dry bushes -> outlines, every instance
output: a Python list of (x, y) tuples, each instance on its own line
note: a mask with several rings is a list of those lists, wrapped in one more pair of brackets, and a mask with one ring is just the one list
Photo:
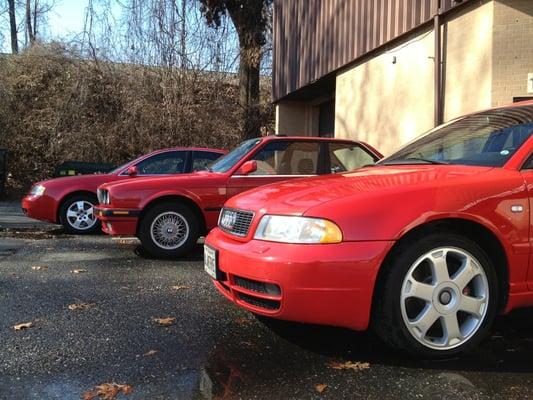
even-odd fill
[[(242, 117), (238, 101), (238, 89), (235, 77), (229, 75), (173, 70), (135, 65), (82, 60), (58, 45), (34, 48), (21, 55), (0, 57), (0, 146), (9, 149), (9, 170), (12, 175), (11, 188), (27, 188), (31, 182), (49, 177), (57, 164), (69, 160), (120, 163), (155, 149), (174, 146), (201, 146), (230, 148), (241, 140), (240, 128)], [(269, 84), (265, 83), (265, 97), (259, 124), (271, 132), (273, 115), (269, 102)]]

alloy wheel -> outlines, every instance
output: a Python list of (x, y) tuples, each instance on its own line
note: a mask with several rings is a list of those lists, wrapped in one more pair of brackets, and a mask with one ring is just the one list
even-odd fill
[(186, 219), (181, 214), (171, 211), (170, 211), (159, 214), (153, 221), (150, 228), (151, 240), (161, 248), (167, 250), (174, 250), (182, 246), (186, 241), (189, 235), (189, 226)]
[(66, 218), (68, 223), (73, 229), (81, 231), (89, 230), (96, 224), (97, 220), (94, 214), (94, 208), (93, 204), (87, 201), (79, 200), (72, 203), (68, 208), (66, 214)]
[(441, 247), (432, 250), (417, 259), (410, 268), (403, 281), (400, 298), (402, 318), (409, 333), (424, 346), (436, 350), (449, 350), (462, 345), (466, 342), (475, 334), (482, 324), (487, 313), (489, 298), (489, 287), (486, 273), (477, 259), (465, 250), (452, 247)]

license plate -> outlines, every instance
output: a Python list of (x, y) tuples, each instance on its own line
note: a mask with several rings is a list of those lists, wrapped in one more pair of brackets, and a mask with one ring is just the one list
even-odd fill
[(218, 280), (217, 250), (207, 245), (204, 245), (204, 269), (213, 279)]

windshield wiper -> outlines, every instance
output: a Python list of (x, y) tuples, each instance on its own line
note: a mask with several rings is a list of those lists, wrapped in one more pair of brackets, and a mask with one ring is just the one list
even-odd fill
[(428, 159), (424, 158), (412, 157), (407, 157), (409, 158), (398, 159), (387, 161), (380, 164), (383, 165), (401, 165), (420, 164), (443, 165), (448, 165), (449, 163), (447, 162)]

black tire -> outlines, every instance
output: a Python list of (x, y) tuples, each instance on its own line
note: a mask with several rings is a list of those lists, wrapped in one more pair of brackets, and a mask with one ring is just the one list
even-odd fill
[[(500, 295), (496, 271), (492, 262), (483, 249), (470, 239), (454, 233), (437, 232), (401, 243), (387, 259), (380, 274), (380, 280), (377, 285), (373, 311), (373, 328), (378, 335), (386, 344), (398, 350), (423, 358), (448, 358), (471, 351), (489, 334), (492, 325), (499, 309)], [(448, 349), (435, 349), (423, 344), (410, 333), (402, 316), (401, 293), (404, 280), (411, 268), (419, 258), (433, 250), (442, 247), (452, 247), (467, 252), (475, 258), (485, 274), (488, 285), (488, 301), (484, 318), (474, 333), (457, 347)], [(437, 321), (442, 321), (441, 316)]]
[[(192, 210), (184, 204), (177, 202), (164, 202), (156, 205), (147, 210), (140, 222), (138, 232), (138, 236), (145, 251), (153, 257), (160, 258), (178, 258), (187, 254), (193, 247), (196, 243), (199, 237), (199, 222), (196, 216)], [(178, 247), (170, 249), (163, 246), (155, 240), (152, 234), (152, 225), (156, 219), (160, 218), (163, 214), (167, 214), (177, 216), (185, 221), (187, 228), (187, 233), (184, 237), (183, 241)]]
[(59, 211), (59, 222), (67, 233), (79, 235), (88, 235), (97, 233), (101, 231), (101, 223), (92, 213), (92, 217), (95, 219), (91, 227), (87, 227), (86, 225), (90, 219), (90, 215), (87, 215), (87, 220), (82, 222), (78, 230), (73, 222), (73, 218), (68, 216), (69, 209), (78, 202), (90, 203), (93, 207), (98, 204), (97, 196), (86, 193), (80, 193), (78, 194), (73, 194), (62, 201)]

